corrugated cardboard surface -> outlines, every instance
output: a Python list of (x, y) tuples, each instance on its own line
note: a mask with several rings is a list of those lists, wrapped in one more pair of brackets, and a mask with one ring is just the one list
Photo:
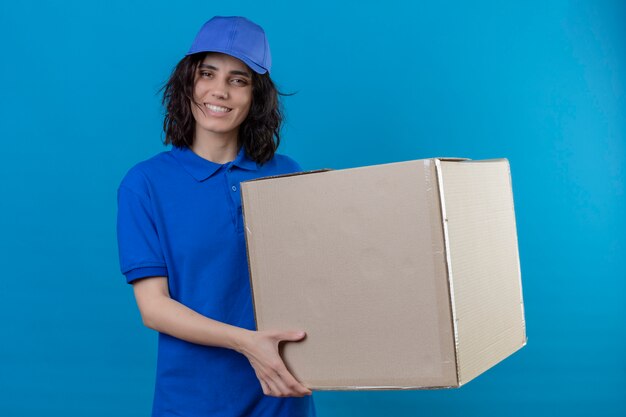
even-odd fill
[(439, 161), (448, 236), (451, 268), (450, 274), (454, 295), (454, 308), (457, 321), (460, 384), (465, 383), (522, 347), (526, 342), (516, 229), (509, 164), (505, 158), (500, 160), (455, 162)]
[(468, 381), (524, 345), (525, 337), (514, 216), (507, 161), (449, 161), (442, 158), (418, 160), (340, 170), (321, 170), (242, 182), (242, 196), (251, 281), (258, 329), (304, 329), (308, 335), (304, 341), (284, 345), (283, 358), (295, 377), (312, 389), (387, 389), (452, 387)]
[(286, 344), (283, 354), (285, 361), (296, 377), (309, 387), (317, 389), (386, 388), (450, 386), (457, 384), (455, 356), (441, 231), (434, 166), (428, 161), (405, 162), (253, 181), (242, 185), (251, 275), (258, 329), (301, 329), (308, 332), (304, 342)]

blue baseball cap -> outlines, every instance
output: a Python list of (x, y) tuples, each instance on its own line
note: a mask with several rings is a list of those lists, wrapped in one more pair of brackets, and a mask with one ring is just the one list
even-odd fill
[(263, 28), (245, 17), (237, 16), (214, 16), (203, 25), (197, 34), (189, 50), (186, 55), (202, 52), (221, 52), (240, 59), (256, 72), (262, 74), (271, 71), (271, 55), (267, 38)]

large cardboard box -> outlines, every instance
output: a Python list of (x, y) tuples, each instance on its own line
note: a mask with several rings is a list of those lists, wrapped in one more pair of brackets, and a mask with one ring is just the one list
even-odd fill
[(337, 170), (327, 169), (242, 181), (242, 201), (249, 266), (257, 329), (306, 330), (306, 340), (284, 344), (283, 358), (289, 369), (303, 384), (314, 390), (410, 389), (460, 387), (527, 344), (510, 169), (508, 159), (474, 160), (459, 158), (433, 158)]

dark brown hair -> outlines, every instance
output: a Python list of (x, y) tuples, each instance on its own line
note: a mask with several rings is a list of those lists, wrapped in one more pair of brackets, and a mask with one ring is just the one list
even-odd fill
[[(242, 145), (250, 158), (261, 164), (271, 159), (280, 145), (280, 129), (284, 119), (282, 104), (279, 100), (279, 95), (294, 95), (279, 92), (270, 77), (268, 72), (260, 75), (248, 67), (252, 75), (252, 101), (249, 113), (240, 126), (238, 141)], [(194, 80), (196, 68), (203, 60), (207, 53), (203, 52), (185, 56), (178, 63), (167, 81), (158, 91), (163, 91), (162, 103), (166, 111), (164, 116), (163, 129), (165, 136), (164, 144), (180, 147), (192, 145), (195, 129), (195, 121), (190, 107), (193, 100)]]

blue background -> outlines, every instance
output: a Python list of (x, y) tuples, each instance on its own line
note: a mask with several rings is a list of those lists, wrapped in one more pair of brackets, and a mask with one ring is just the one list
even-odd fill
[(626, 4), (622, 1), (416, 2), (336, 2), (325, 0), (312, 3), (230, 1), (222, 8), (205, 1), (145, 2), (115, 0), (104, 2), (4, 2), (0, 3), (2, 157), (1, 175), (0, 384), (0, 416), (148, 416), (151, 408), (157, 333), (143, 326), (130, 288), (119, 271), (115, 233), (116, 187), (129, 166), (166, 148), (161, 144), (162, 111), (157, 90), (189, 46), (201, 24), (213, 15), (244, 15), (266, 28), (273, 56), (273, 77), (281, 91), (298, 93), (284, 99), (287, 119), (280, 152), (293, 156), (305, 169), (353, 167), (440, 156), (457, 156), (475, 159), (507, 157), (511, 165), (518, 229), (528, 340), (528, 345), (462, 388), (453, 390), (394, 392), (315, 392), (319, 416), (551, 416), (626, 416), (625, 223), (624, 177), (626, 118)]

